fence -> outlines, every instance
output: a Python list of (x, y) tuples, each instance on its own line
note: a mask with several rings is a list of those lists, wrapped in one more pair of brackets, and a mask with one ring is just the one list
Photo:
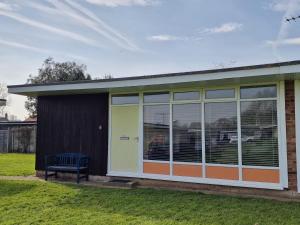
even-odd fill
[(19, 122), (21, 123), (12, 123), (0, 124), (0, 153), (33, 153), (35, 152), (36, 144), (36, 124), (26, 124)]
[(8, 130), (0, 130), (0, 152), (6, 152), (4, 153), (8, 152)]

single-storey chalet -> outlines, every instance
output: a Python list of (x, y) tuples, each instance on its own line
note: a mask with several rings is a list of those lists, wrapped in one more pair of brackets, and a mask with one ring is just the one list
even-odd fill
[(300, 189), (300, 60), (280, 63), (221, 69), (121, 78), (91, 81), (9, 86), (9, 93), (38, 97), (38, 113), (36, 170), (44, 170), (44, 155), (63, 152), (82, 152), (91, 158), (91, 174), (98, 176), (109, 176), (138, 178), (148, 183), (155, 182), (159, 185), (173, 185), (212, 190), (246, 190), (250, 192), (297, 193)]

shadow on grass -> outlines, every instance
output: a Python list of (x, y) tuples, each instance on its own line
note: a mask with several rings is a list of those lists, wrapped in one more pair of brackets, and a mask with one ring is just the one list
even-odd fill
[(15, 181), (6, 181), (8, 180), (2, 181), (0, 179), (0, 197), (7, 197), (12, 196), (25, 192), (27, 192), (36, 187), (36, 184), (31, 183), (27, 183)]

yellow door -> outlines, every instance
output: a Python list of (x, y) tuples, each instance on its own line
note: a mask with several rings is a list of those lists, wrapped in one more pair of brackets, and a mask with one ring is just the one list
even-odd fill
[(133, 106), (112, 106), (111, 117), (111, 171), (114, 172), (129, 172), (134, 173), (138, 172), (138, 135), (139, 107), (135, 105)]

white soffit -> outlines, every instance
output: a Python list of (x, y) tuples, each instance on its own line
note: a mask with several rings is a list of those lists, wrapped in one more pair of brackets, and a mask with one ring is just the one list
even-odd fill
[(33, 96), (44, 95), (70, 94), (83, 93), (92, 93), (112, 91), (116, 90), (133, 91), (144, 89), (184, 86), (187, 85), (200, 85), (202, 86), (232, 84), (236, 83), (267, 82), (288, 79), (294, 79), (298, 77), (300, 78), (300, 62), (298, 64), (279, 66), (272, 66), (260, 68), (256, 68), (244, 69), (246, 68), (228, 70), (224, 69), (224, 71), (221, 70), (214, 72), (209, 71), (185, 73), (156, 75), (152, 76), (118, 78), (110, 80), (103, 80), (87, 82), (79, 82), (59, 84), (33, 85), (21, 85), (9, 86), (8, 89), (9, 93)]

